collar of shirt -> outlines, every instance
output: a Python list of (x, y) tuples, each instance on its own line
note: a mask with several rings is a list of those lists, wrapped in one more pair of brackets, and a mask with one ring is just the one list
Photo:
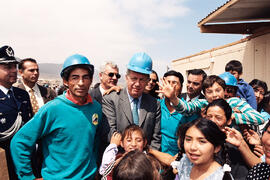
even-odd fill
[(101, 83), (99, 86), (100, 91), (102, 95), (105, 93), (105, 89), (102, 88)]
[(198, 99), (200, 95), (200, 94), (197, 96), (191, 99), (190, 98), (187, 93), (186, 101), (188, 102), (189, 101), (193, 101)]
[[(1, 89), (3, 93), (7, 95), (7, 94), (9, 90), (9, 89), (5, 87), (1, 85), (0, 86), (0, 91)], [(11, 86), (10, 90), (14, 91), (13, 90), (13, 88)]]
[(71, 91), (67, 90), (65, 95), (67, 99), (68, 99), (74, 103), (74, 104), (81, 105), (85, 105), (89, 103), (93, 103), (91, 96), (89, 94), (87, 95), (87, 99), (85, 103), (81, 103), (73, 98), (70, 94), (70, 92)]
[[(35, 93), (40, 92), (37, 84), (35, 84), (33, 88), (31, 89), (33, 89)], [(23, 83), (24, 86), (26, 91), (29, 93), (30, 92), (31, 88), (27, 86), (27, 85)]]
[[(130, 107), (133, 107), (134, 103), (133, 102), (134, 98), (130, 96), (130, 93), (129, 95), (127, 88), (126, 90), (128, 95), (129, 101), (132, 106)], [(138, 98), (138, 109), (140, 109), (140, 107), (142, 95), (139, 97)]]
[[(41, 94), (40, 90), (37, 84), (37, 82), (32, 89), (34, 90), (34, 94), (38, 102), (39, 107), (43, 106), (44, 105), (44, 101)], [(31, 91), (30, 93), (31, 88), (27, 86), (27, 85), (23, 83), (24, 86), (26, 91), (28, 92), (29, 96), (31, 96)]]

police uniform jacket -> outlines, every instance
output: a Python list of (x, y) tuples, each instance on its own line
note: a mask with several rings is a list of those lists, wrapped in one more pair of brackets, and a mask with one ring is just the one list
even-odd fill
[(24, 124), (31, 119), (33, 115), (29, 96), (27, 92), (19, 88), (13, 87), (13, 93), (15, 98), (15, 102), (13, 101), (9, 98), (7, 96), (4, 92), (0, 90), (0, 131), (1, 133), (7, 130), (12, 127), (12, 126), (16, 120), (18, 114), (19, 112), (22, 118), (22, 125)]

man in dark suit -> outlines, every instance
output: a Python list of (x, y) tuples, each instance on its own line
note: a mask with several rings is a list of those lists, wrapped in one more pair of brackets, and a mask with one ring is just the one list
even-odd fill
[(10, 140), (19, 129), (27, 122), (31, 119), (32, 115), (32, 111), (29, 96), (27, 92), (19, 88), (11, 86), (16, 82), (17, 78), (17, 65), (18, 63), (17, 58), (14, 57), (14, 52), (12, 48), (8, 46), (4, 46), (0, 48), (0, 147), (4, 149), (6, 153), (7, 166), (8, 166), (9, 179), (16, 180), (17, 176), (15, 172), (14, 167), (10, 153)]
[[(110, 61), (108, 61), (101, 65), (99, 75), (100, 81), (101, 82), (94, 85), (93, 89), (91, 89), (90, 93), (91, 97), (92, 97), (96, 100), (101, 104), (102, 104), (102, 98), (105, 92), (109, 90), (113, 87), (116, 87), (118, 82), (118, 80), (121, 76), (119, 73), (119, 71), (118, 66), (114, 63)], [(116, 91), (118, 92), (121, 90), (119, 89)]]
[[(52, 89), (44, 87), (38, 84), (37, 83), (39, 76), (39, 68), (37, 63), (35, 59), (30, 58), (26, 58), (26, 59), (21, 60), (18, 65), (19, 73), (21, 75), (22, 79), (22, 83), (18, 84), (18, 87), (27, 91), (30, 97), (31, 102), (33, 111), (35, 113), (42, 106), (49, 101), (55, 98), (56, 94)], [(34, 106), (35, 101), (37, 102), (36, 106)]]
[(202, 69), (193, 69), (188, 71), (187, 82), (187, 93), (182, 93), (180, 96), (180, 98), (182, 98), (187, 101), (190, 101), (198, 99), (203, 99), (205, 98), (203, 94), (201, 93), (202, 89), (202, 84), (207, 75)]
[(143, 53), (136, 53), (131, 59), (128, 65), (128, 69), (126, 75), (126, 88), (122, 89), (120, 93), (112, 92), (111, 94), (104, 96), (102, 106), (105, 117), (109, 123), (110, 127), (109, 138), (115, 131), (122, 132), (129, 124), (136, 124), (140, 126), (144, 131), (146, 135), (148, 144), (155, 149), (160, 149), (161, 138), (160, 127), (160, 117), (161, 115), (160, 104), (155, 98), (148, 94), (144, 94), (143, 92), (149, 80), (149, 75), (152, 70), (152, 60), (147, 54)]

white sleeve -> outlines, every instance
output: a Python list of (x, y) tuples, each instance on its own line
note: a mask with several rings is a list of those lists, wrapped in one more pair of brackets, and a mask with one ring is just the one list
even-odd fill
[(116, 156), (118, 152), (118, 149), (116, 144), (110, 144), (105, 150), (103, 154), (101, 166), (100, 165), (99, 171), (100, 175), (103, 175), (106, 170), (111, 163), (115, 161)]

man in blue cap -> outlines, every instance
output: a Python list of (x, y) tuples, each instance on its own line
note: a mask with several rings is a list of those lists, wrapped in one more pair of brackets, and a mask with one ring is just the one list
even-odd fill
[(16, 168), (16, 172), (20, 179), (35, 179), (30, 164), (30, 155), (33, 150), (38, 139), (42, 140), (43, 157), (44, 157), (41, 174), (44, 179), (94, 179), (97, 168), (96, 162), (98, 145), (98, 140), (100, 137), (100, 131), (102, 115), (101, 106), (98, 102), (92, 99), (88, 92), (90, 86), (92, 82), (94, 67), (85, 56), (76, 54), (69, 57), (65, 60), (61, 74), (64, 85), (69, 89), (58, 97), (42, 106), (32, 119), (22, 128), (18, 132), (11, 141), (11, 153)]
[(18, 62), (16, 57), (14, 57), (14, 53), (13, 49), (9, 46), (4, 46), (0, 48), (0, 147), (4, 149), (6, 153), (7, 166), (8, 166), (9, 179), (17, 179), (10, 153), (10, 140), (19, 129), (24, 124), (32, 117), (32, 111), (29, 96), (27, 92), (21, 89), (11, 86), (16, 82), (17, 78), (17, 66)]
[(160, 104), (155, 98), (148, 94), (143, 93), (144, 90), (149, 80), (149, 76), (152, 71), (152, 59), (145, 53), (136, 53), (131, 59), (127, 67), (126, 80), (126, 88), (122, 89), (119, 93), (113, 91), (111, 94), (104, 96), (102, 106), (103, 112), (107, 121), (110, 126), (109, 139), (114, 132), (122, 132), (127, 126), (131, 124), (135, 124), (141, 127), (144, 131), (146, 135), (147, 141), (150, 146), (155, 149), (160, 149), (161, 138), (160, 127), (160, 121), (161, 113)]

